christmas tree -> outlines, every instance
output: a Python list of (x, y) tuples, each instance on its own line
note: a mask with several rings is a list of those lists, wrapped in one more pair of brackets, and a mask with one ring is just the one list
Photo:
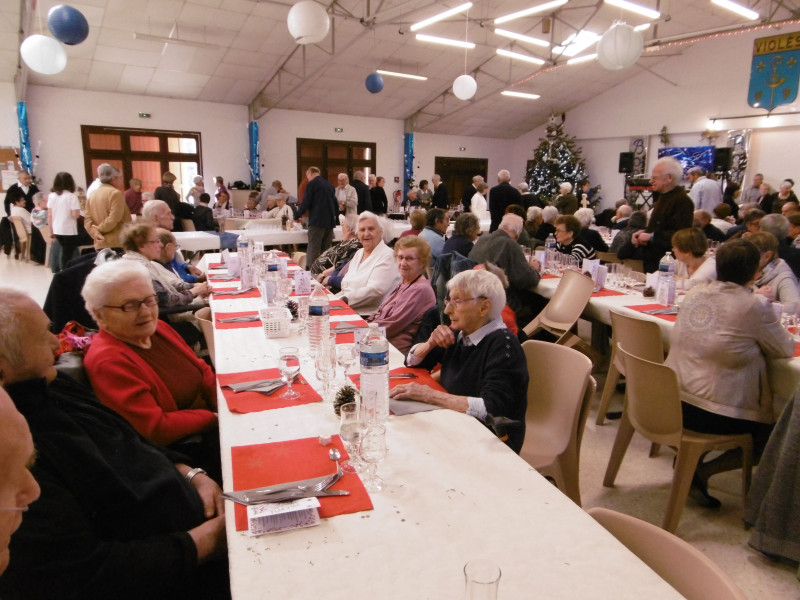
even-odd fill
[(534, 158), (533, 165), (526, 174), (530, 192), (546, 202), (551, 202), (559, 193), (560, 186), (564, 181), (572, 184), (574, 193), (578, 192), (579, 184), (583, 179), (588, 178), (584, 161), (581, 157), (581, 148), (576, 145), (576, 139), (564, 133), (564, 119), (563, 115), (559, 117), (554, 116), (550, 118), (546, 128), (546, 136), (540, 139), (540, 144), (534, 151)]

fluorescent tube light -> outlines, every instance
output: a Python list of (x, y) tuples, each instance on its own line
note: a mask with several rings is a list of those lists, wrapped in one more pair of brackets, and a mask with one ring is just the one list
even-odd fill
[(503, 29), (495, 28), (494, 33), (501, 36), (541, 47), (549, 47), (550, 43), (544, 40), (524, 35)]
[(382, 75), (423, 81), (427, 81), (427, 77), (409, 74), (396, 72), (377, 69), (376, 72)]
[(635, 27), (634, 26), (634, 31), (640, 32), (649, 29), (650, 25), (650, 23), (644, 23), (646, 24), (639, 25)]
[(593, 53), (587, 55), (573, 58), (567, 61), (567, 65), (572, 65), (590, 61), (596, 59), (598, 54)]
[(507, 96), (534, 100), (540, 98), (540, 95), (513, 91), (505, 90), (501, 92), (501, 94)]
[(472, 6), (472, 2), (468, 2), (466, 3), (446, 11), (414, 24), (410, 26), (410, 31), (416, 31), (434, 23), (441, 21), (461, 12), (467, 10)]
[(740, 15), (749, 20), (753, 21), (761, 19), (759, 13), (758, 13), (730, 0), (712, 0), (712, 3)]
[(562, 6), (567, 3), (567, 0), (555, 0), (526, 9), (500, 17), (494, 20), (494, 24), (498, 25), (504, 23), (527, 16), (538, 13), (547, 11)]
[(502, 49), (496, 49), (496, 53), (499, 55), (539, 65), (545, 64), (544, 60), (536, 57), (506, 50)]
[(626, 0), (604, 0), (606, 4), (608, 4), (646, 17), (652, 20), (660, 18), (660, 12)]
[(416, 39), (419, 41), (423, 41), (469, 49), (474, 49), (476, 44), (464, 41), (445, 38), (423, 34), (416, 34)]
[(560, 45), (552, 50), (553, 53), (569, 57), (574, 57), (599, 41), (601, 36), (590, 31), (582, 30), (576, 34), (572, 34)]
[(133, 32), (133, 38), (139, 40), (175, 44), (199, 48), (205, 49), (218, 50), (223, 48), (217, 45), (203, 42), (181, 39)]

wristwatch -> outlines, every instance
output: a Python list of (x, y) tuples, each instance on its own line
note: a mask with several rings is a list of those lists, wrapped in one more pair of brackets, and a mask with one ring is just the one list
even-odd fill
[(194, 468), (189, 471), (185, 476), (186, 480), (190, 483), (198, 474), (202, 474), (207, 475), (206, 471), (201, 468), (197, 467), (199, 468)]

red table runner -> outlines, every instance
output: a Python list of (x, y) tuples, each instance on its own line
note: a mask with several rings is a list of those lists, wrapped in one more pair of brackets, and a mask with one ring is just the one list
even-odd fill
[[(390, 370), (390, 375), (395, 374), (413, 373), (417, 376), (416, 379), (394, 379), (390, 377), (389, 382), (390, 389), (405, 383), (418, 383), (439, 391), (446, 391), (439, 382), (435, 380), (429, 372), (425, 369), (419, 368), (400, 367)], [(358, 389), (360, 377), (359, 374), (354, 374), (350, 376)]]
[(299, 398), (289, 400), (281, 398), (281, 394), (285, 391), (285, 387), (279, 389), (269, 395), (257, 392), (246, 392), (234, 393), (231, 389), (222, 388), (223, 385), (281, 377), (279, 369), (274, 368), (261, 370), (226, 374), (218, 374), (217, 378), (230, 411), (236, 413), (243, 414), (318, 402), (322, 401), (321, 397), (301, 375), (296, 379), (291, 388), (301, 394)]
[(223, 323), (219, 321), (222, 319), (234, 318), (238, 317), (253, 316), (258, 316), (258, 311), (246, 311), (244, 312), (221, 312), (215, 313), (214, 325), (216, 329), (221, 329), (254, 328), (261, 327), (262, 323), (260, 319), (255, 321), (245, 322), (241, 322)]

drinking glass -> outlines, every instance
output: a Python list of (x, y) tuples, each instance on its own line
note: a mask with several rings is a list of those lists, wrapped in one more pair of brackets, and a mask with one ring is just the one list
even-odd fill
[(356, 360), (355, 344), (349, 343), (341, 344), (336, 346), (336, 362), (343, 368), (344, 374), (344, 381), (347, 382), (347, 378), (350, 373), (351, 367), (355, 364)]
[(349, 455), (349, 459), (340, 463), (341, 466), (344, 471), (350, 473), (356, 472), (360, 467), (358, 459), (358, 453), (361, 440), (366, 427), (365, 421), (362, 417), (360, 407), (360, 403), (356, 402), (343, 404), (340, 408), (340, 436)]
[(280, 397), (286, 400), (300, 398), (300, 394), (292, 389), (292, 383), (295, 377), (299, 374), (300, 366), (299, 352), (297, 347), (285, 347), (280, 349), (279, 362), (279, 369), (283, 378), (287, 383), (287, 389)]
[(309, 297), (308, 295), (297, 295), (296, 299), (298, 307), (298, 318), (300, 326), (299, 333), (301, 334), (305, 332), (308, 317)]
[(329, 340), (322, 340), (316, 351), (315, 360), (316, 375), (317, 379), (323, 383), (323, 400), (330, 400), (330, 381), (335, 375), (335, 354), (332, 350)]
[(499, 584), (501, 573), (500, 567), (490, 561), (483, 559), (468, 561), (464, 567), (465, 581), (466, 585), (465, 600), (496, 600), (498, 592)]
[(384, 482), (377, 474), (377, 466), (385, 457), (387, 453), (387, 449), (385, 435), (386, 431), (384, 425), (375, 423), (371, 425), (364, 433), (360, 445), (360, 457), (368, 466), (367, 479), (365, 483), (365, 487), (367, 491), (372, 493), (379, 492), (383, 489)]

